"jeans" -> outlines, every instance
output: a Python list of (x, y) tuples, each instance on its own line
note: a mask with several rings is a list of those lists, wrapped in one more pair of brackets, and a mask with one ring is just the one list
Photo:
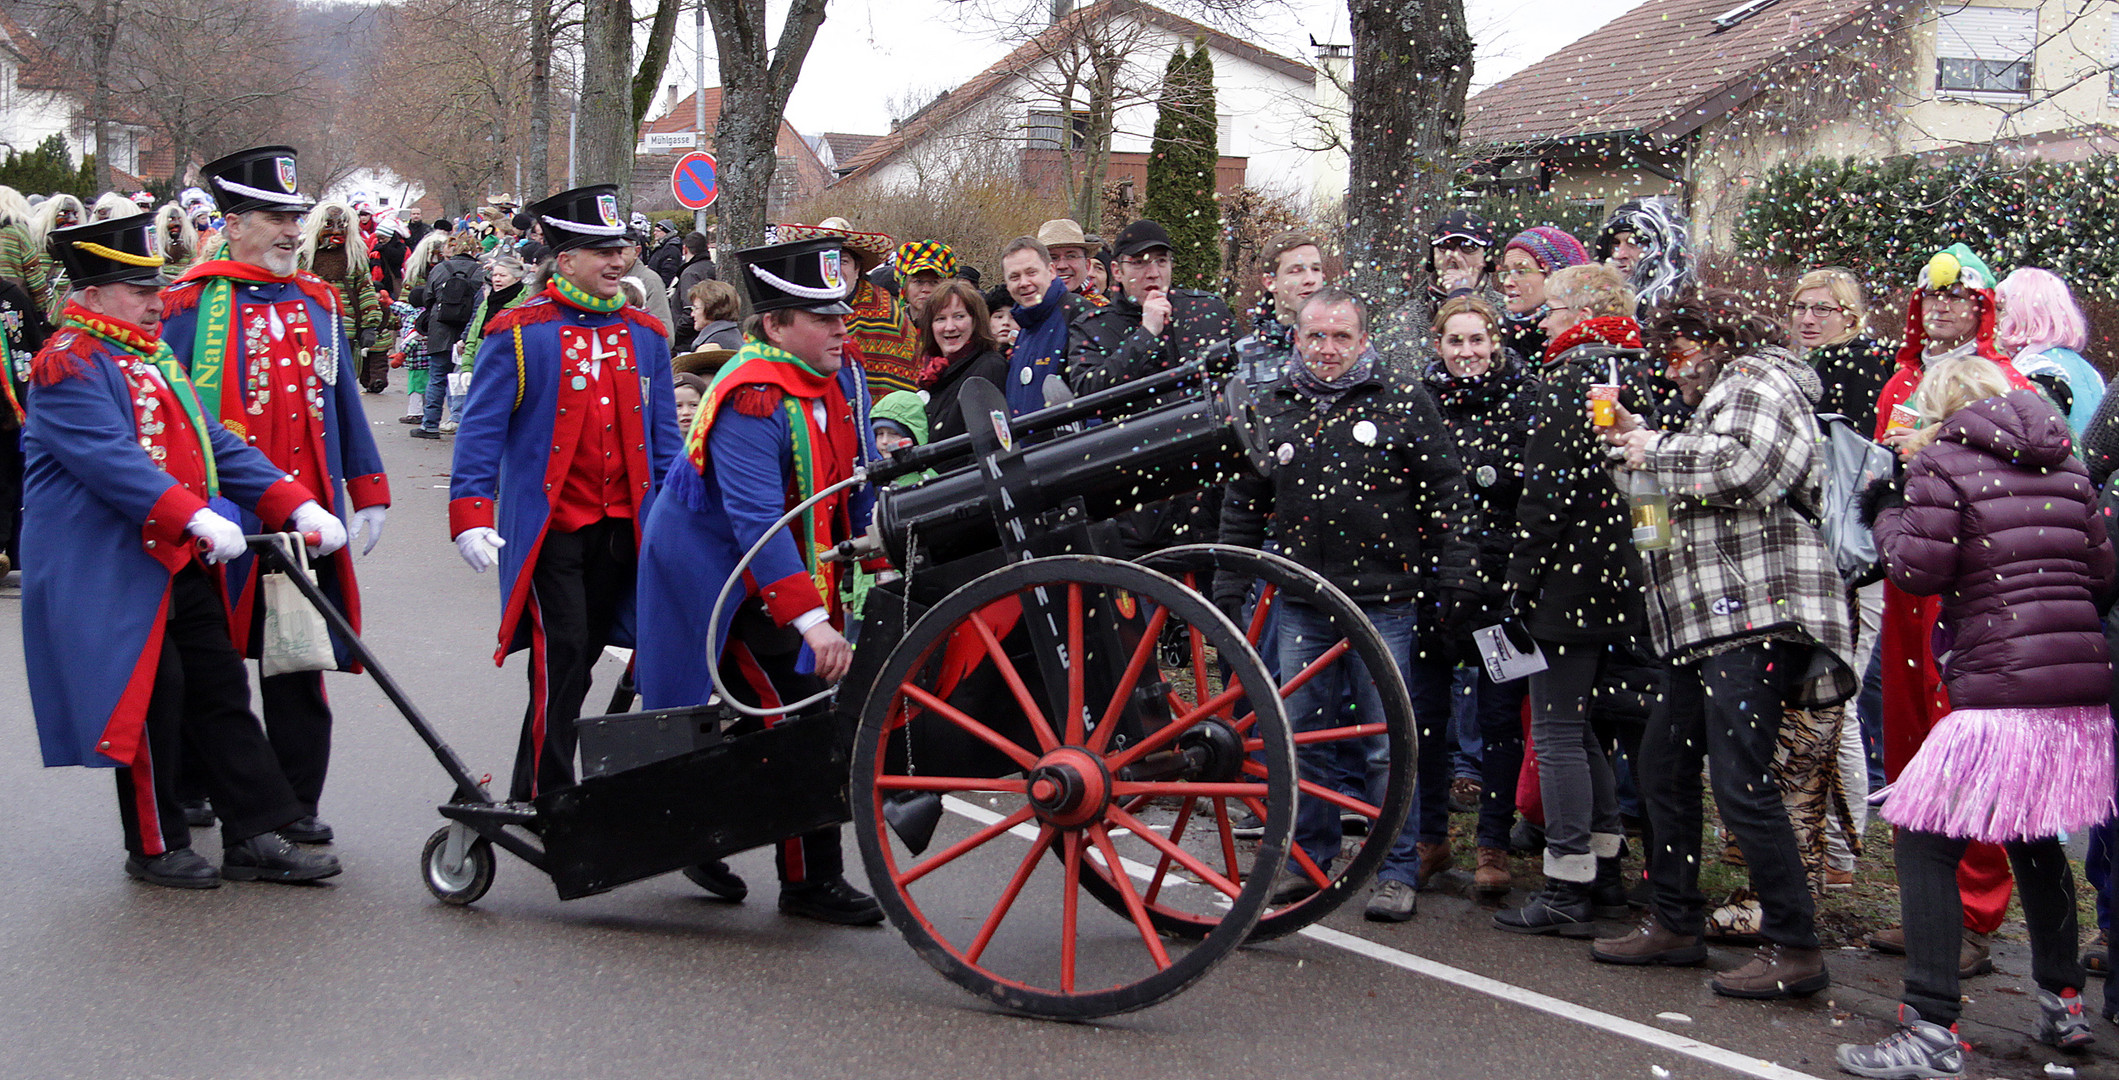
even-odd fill
[[(1447, 842), (1449, 831), (1448, 800), (1453, 773), (1454, 739), (1455, 670), (1447, 651), (1422, 652), (1416, 649), (1407, 672), (1407, 682), (1414, 709), (1417, 745), (1415, 814), (1417, 819), (1416, 840), (1426, 843)], [(1408, 836), (1401, 833), (1399, 847), (1407, 846)]]
[[(1297, 732), (1334, 728), (1345, 723), (1340, 704), (1350, 688), (1359, 722), (1383, 722), (1382, 700), (1362, 661), (1350, 651), (1289, 695), (1284, 703), (1292, 728)], [(1279, 605), (1277, 647), (1279, 671), (1298, 672), (1340, 640), (1340, 635), (1321, 611), (1290, 599)], [(1320, 868), (1328, 869), (1341, 851), (1342, 833), (1337, 806), (1323, 799), (1308, 796), (1298, 799), (1295, 841)], [(1415, 620), (1413, 604), (1407, 603), (1362, 605), (1363, 612), (1375, 626), (1402, 673), (1410, 667)], [(1297, 759), (1299, 778), (1327, 788), (1336, 787), (1338, 751), (1348, 743), (1328, 742), (1298, 747)], [(1402, 867), (1395, 847), (1380, 876), (1412, 883), (1415, 875), (1409, 858)], [(1362, 742), (1372, 764), (1380, 754), (1387, 766), (1387, 742), (1380, 737)], [(1411, 810), (1400, 844), (1410, 854), (1416, 828), (1415, 810)], [(1291, 858), (1290, 870), (1302, 873)], [(1371, 783), (1371, 796), (1381, 798)]]
[[(1960, 1012), (1959, 959), (1963, 918), (1962, 898), (1955, 876), (1968, 841), (1902, 828), (1897, 835), (1895, 850), (1907, 951), (1903, 1001), (1917, 1009), (1924, 1020), (1947, 1026), (1957, 1021)], [(2053, 993), (2084, 986), (2085, 974), (2078, 957), (2078, 924), (2072, 876), (2063, 845), (2056, 837), (2004, 843), (2018, 885), (2032, 947), (2032, 977), (2039, 987)]]
[(1705, 754), (1720, 815), (1743, 853), (1763, 914), (1761, 936), (1790, 948), (1818, 949), (1812, 897), (1778, 784), (1772, 773), (1784, 698), (1807, 666), (1809, 646), (1771, 640), (1733, 648), (1699, 662), (1672, 666), (1663, 706), (1644, 734), (1638, 771), (1655, 839), (1648, 856), (1654, 913), (1666, 928), (1682, 935), (1703, 933), (1705, 899), (1698, 887), (1702, 822), (1701, 770)]
[(1481, 668), (1471, 664), (1462, 664), (1455, 669), (1451, 696), (1451, 742), (1453, 753), (1452, 777), (1480, 779), (1483, 744), (1477, 713), (1478, 685)]
[(459, 413), (461, 405), (461, 396), (448, 394), (448, 377), (456, 369), (452, 353), (444, 352), (427, 354), (429, 379), (424, 394), (422, 429), (436, 432), (445, 415), (453, 417)]
[(1538, 766), (1545, 822), (1545, 873), (1548, 878), (1584, 884), (1595, 879), (1595, 857), (1616, 857), (1623, 838), (1611, 762), (1590, 722), (1589, 701), (1608, 651), (1602, 646), (1538, 642), (1550, 666), (1528, 678), (1532, 706), (1532, 738)]
[(1855, 707), (1866, 755), (1870, 791), (1880, 789), (1888, 783), (1883, 764), (1882, 654), (1880, 648), (1870, 650), (1870, 658), (1855, 703)]

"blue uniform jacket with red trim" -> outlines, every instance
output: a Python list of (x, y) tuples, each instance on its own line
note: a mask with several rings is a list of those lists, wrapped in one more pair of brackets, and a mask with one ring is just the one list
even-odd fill
[[(353, 509), (390, 504), (388, 480), (358, 388), (359, 356), (344, 332), (349, 324), (340, 319), (339, 370), (323, 391), (324, 462), (331, 475), (330, 483), (306, 482), (316, 489), (320, 504), (344, 517)], [(339, 315), (336, 289), (303, 270), (294, 278), (270, 282), (232, 281), (236, 306), (304, 301), (311, 326), (326, 326)], [(188, 371), (192, 370), (204, 278), (170, 287), (166, 292), (162, 336)], [(257, 653), (251, 632), (261, 566), (249, 555), (227, 564), (228, 579), (234, 586), (230, 616), (237, 640), (251, 656)], [(352, 552), (348, 548), (322, 561), (336, 572), (318, 575), (321, 588), (358, 631), (362, 623)], [(249, 368), (239, 324), (229, 334), (232, 368), (222, 376), (223, 395), (241, 393), (249, 384)], [(344, 642), (332, 634), (338, 668), (359, 670)], [(260, 523), (251, 515), (239, 521), (247, 532), (260, 532)]]
[[(134, 762), (160, 653), (171, 577), (189, 560), (185, 525), (206, 503), (157, 465), (141, 445), (131, 385), (113, 358), (122, 354), (100, 342), (79, 376), (30, 387), (25, 430), (22, 619), (27, 672), (44, 764), (119, 767)], [(281, 527), (290, 513), (313, 495), (260, 453), (208, 417), (209, 432), (223, 497)], [(54, 337), (52, 347), (64, 347), (71, 331)]]
[[(628, 330), (629, 353), (615, 382), (617, 431), (626, 449), (636, 537), (656, 504), (656, 491), (672, 463), (683, 458), (677, 427), (670, 355), (662, 327), (651, 315), (630, 306), (609, 314), (587, 312), (542, 296), (490, 318), (475, 361), (474, 374), (456, 434), (450, 492), (449, 533), (452, 537), (471, 527), (496, 527), (506, 542), (499, 553), (502, 612), (495, 663), (529, 644), (529, 624), (525, 617), (532, 571), (579, 439), (581, 412), (560, 413), (563, 328), (593, 329), (622, 325)], [(630, 645), (633, 640), (634, 604), (632, 595), (621, 598), (610, 641), (596, 644)], [(522, 338), (522, 370), (519, 377), (514, 338), (518, 328)]]
[[(793, 444), (785, 414), (776, 408), (769, 417), (749, 416), (725, 404), (710, 428), (701, 508), (673, 496), (660, 500), (647, 522), (639, 563), (640, 630), (634, 670), (643, 709), (672, 708), (704, 703), (712, 692), (707, 642), (714, 602), (742, 555), (793, 506)], [(794, 533), (782, 527), (747, 570), (751, 580), (765, 585), (809, 574)], [(858, 364), (845, 364), (835, 378), (853, 409), (862, 462), (876, 461), (865, 372)], [(847, 506), (854, 537), (865, 533), (872, 517), (875, 496), (868, 486), (857, 487)], [(715, 643), (725, 648), (730, 621), (748, 591), (739, 585), (724, 606), (720, 624), (712, 627)], [(775, 610), (774, 619), (784, 625), (802, 610)], [(689, 460), (679, 459), (675, 468), (691, 469)]]

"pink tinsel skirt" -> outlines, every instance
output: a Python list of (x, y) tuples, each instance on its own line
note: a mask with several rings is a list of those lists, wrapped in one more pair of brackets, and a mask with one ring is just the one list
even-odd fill
[(1962, 709), (1951, 712), (1934, 727), (1892, 787), (1881, 812), (1884, 819), (1897, 826), (1954, 837), (1993, 842), (2050, 837), (2104, 821), (2114, 812), (2113, 718), (2105, 705), (2049, 708)]

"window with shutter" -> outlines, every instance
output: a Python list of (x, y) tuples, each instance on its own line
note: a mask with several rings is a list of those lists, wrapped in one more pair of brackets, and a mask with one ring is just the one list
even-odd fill
[(1029, 130), (1028, 145), (1030, 149), (1058, 151), (1060, 147), (1060, 140), (1064, 122), (1063, 114), (1051, 111), (1033, 110), (1029, 116)]
[(2026, 95), (2031, 91), (2037, 30), (2037, 11), (2031, 8), (1965, 7), (1943, 14), (1937, 22), (1936, 40), (1938, 63), (1937, 90), (1947, 92), (1978, 94)]

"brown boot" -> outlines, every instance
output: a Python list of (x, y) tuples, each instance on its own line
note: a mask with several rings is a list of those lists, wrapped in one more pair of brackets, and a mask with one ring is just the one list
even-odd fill
[(1963, 933), (1960, 954), (1960, 979), (1966, 979), (1992, 972), (1993, 964), (1990, 955), (1990, 943), (1987, 935), (1966, 929)]
[(1593, 943), (1592, 958), (1599, 962), (1627, 965), (1649, 965), (1688, 966), (1702, 963), (1706, 956), (1706, 948), (1700, 936), (1678, 934), (1667, 929), (1652, 915), (1643, 918), (1634, 930), (1620, 937), (1598, 939)]
[(1870, 949), (1890, 955), (1905, 955), (1906, 949), (1904, 931), (1902, 927), (1892, 927), (1873, 932), (1866, 936), (1865, 942)]
[(1416, 849), (1419, 862), (1416, 877), (1416, 888), (1425, 889), (1436, 875), (1452, 866), (1454, 855), (1452, 847), (1448, 840), (1438, 842), (1416, 842)]
[(1506, 849), (1480, 846), (1477, 850), (1477, 863), (1472, 882), (1472, 889), (1475, 894), (1487, 897), (1498, 897), (1510, 892), (1513, 882)]
[(1726, 996), (1751, 999), (1778, 999), (1810, 995), (1830, 985), (1830, 979), (1821, 950), (1789, 948), (1774, 942), (1758, 948), (1750, 960), (1738, 968), (1717, 974), (1711, 981), (1713, 992)]

